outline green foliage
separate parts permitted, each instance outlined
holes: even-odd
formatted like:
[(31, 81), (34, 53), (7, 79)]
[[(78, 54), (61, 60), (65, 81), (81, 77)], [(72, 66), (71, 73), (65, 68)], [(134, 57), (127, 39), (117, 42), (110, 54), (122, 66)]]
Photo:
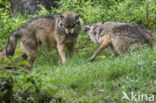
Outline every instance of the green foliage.
[(21, 25), (27, 21), (28, 20), (24, 18), (26, 17), (24, 17), (20, 14), (16, 16), (10, 18), (9, 11), (5, 11), (4, 13), (3, 9), (0, 9), (0, 16), (1, 14), (0, 19), (0, 40), (1, 38), (0, 45), (0, 50), (4, 49), (6, 46), (7, 40), (9, 36), (10, 34), (11, 36), (11, 33)]
[(62, 5), (58, 8), (60, 9), (56, 9), (52, 8), (52, 12), (56, 13), (54, 12), (60, 13), (66, 11), (73, 11), (79, 13), (85, 24), (89, 24), (93, 23), (97, 21), (101, 21), (101, 17), (102, 19), (101, 15), (105, 13), (100, 11), (102, 10), (100, 9), (103, 9), (99, 6), (100, 7), (93, 6), (94, 4), (95, 3), (90, 0), (86, 0), (88, 1), (83, 0), (79, 1), (80, 0), (75, 0), (71, 2), (71, 0), (61, 0), (59, 3), (59, 5)]
[(88, 1), (84, 0), (78, 1), (80, 0), (75, 0), (71, 2), (71, 0), (61, 0), (59, 3), (60, 6), (59, 9), (56, 9), (52, 8), (52, 12), (55, 13), (60, 13), (66, 11), (74, 11), (80, 14), (84, 22), (84, 24), (91, 24), (95, 22), (108, 21), (119, 21), (124, 22), (135, 23), (139, 21), (142, 21), (145, 26), (153, 30), (155, 30), (155, 24), (154, 24), (156, 20), (156, 10), (155, 1), (153, 0), (141, 0), (143, 1), (135, 0), (122, 0), (117, 2), (116, 0), (86, 0)]
[(47, 8), (45, 8), (41, 5), (38, 6), (41, 8), (41, 11), (38, 11), (38, 15), (45, 15), (49, 13), (46, 9)]
[(9, 8), (10, 6), (10, 5), (9, 1), (5, 0), (0, 0), (0, 4), (4, 6), (5, 8)]

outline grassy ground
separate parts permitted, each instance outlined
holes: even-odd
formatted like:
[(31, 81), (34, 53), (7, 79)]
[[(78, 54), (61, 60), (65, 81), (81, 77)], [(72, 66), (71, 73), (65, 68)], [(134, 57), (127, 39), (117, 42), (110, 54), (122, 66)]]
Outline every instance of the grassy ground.
[[(142, 48), (134, 52), (121, 55), (117, 57), (109, 58), (110, 54), (108, 52), (104, 51), (96, 58), (94, 62), (88, 63), (87, 61), (91, 56), (98, 46), (94, 44), (91, 44), (84, 47), (86, 48), (81, 48), (81, 46), (78, 46), (72, 59), (68, 59), (66, 64), (62, 65), (60, 58), (56, 50), (45, 49), (43, 48), (41, 49), (35, 62), (33, 70), (29, 71), (22, 69), (13, 70), (9, 71), (7, 70), (1, 69), (1, 74), (4, 75), (8, 73), (12, 75), (14, 80), (14, 90), (18, 93), (25, 91), (25, 89), (32, 85), (31, 83), (27, 83), (29, 77), (35, 80), (36, 84), (41, 91), (41, 92), (45, 93), (49, 95), (53, 95), (56, 97), (62, 97), (64, 103), (65, 101), (68, 103), (129, 103), (129, 101), (121, 99), (123, 95), (123, 91), (127, 93), (130, 97), (130, 93), (133, 92), (136, 94), (152, 94), (156, 96), (156, 47), (152, 48)], [(1, 60), (3, 65), (8, 60)], [(33, 88), (29, 90), (33, 93), (35, 91)], [(26, 65), (28, 61), (22, 61)], [(18, 56), (18, 48), (16, 53)]]
[[(115, 58), (110, 59), (107, 57), (102, 56), (106, 53), (102, 53), (94, 62), (90, 63), (86, 62), (89, 57), (93, 54), (92, 46), (84, 49), (87, 49), (83, 51), (80, 51), (84, 53), (83, 54), (79, 53), (82, 55), (77, 54), (70, 60), (64, 65), (55, 66), (51, 63), (55, 62), (52, 60), (53, 56), (49, 57), (44, 56), (44, 59), (41, 55), (38, 59), (35, 64), (35, 68), (31, 74), (40, 75), (41, 79), (45, 79), (43, 80), (46, 86), (46, 81), (51, 81), (51, 85), (55, 86), (59, 91), (59, 95), (61, 95), (70, 101), (80, 102), (81, 101), (82, 103), (86, 102), (91, 103), (101, 103), (99, 102), (105, 103), (102, 101), (109, 102), (115, 102), (119, 103), (122, 102), (121, 99), (122, 95), (122, 91), (127, 91), (125, 92), (129, 93), (133, 91), (137, 93), (140, 92), (144, 94), (144, 93), (151, 94), (156, 94), (156, 85), (155, 81), (156, 77), (156, 51), (155, 53), (156, 48), (152, 49), (148, 48), (144, 49), (142, 49), (133, 53), (126, 54)], [(125, 102), (127, 101), (123, 101), (123, 103)]]

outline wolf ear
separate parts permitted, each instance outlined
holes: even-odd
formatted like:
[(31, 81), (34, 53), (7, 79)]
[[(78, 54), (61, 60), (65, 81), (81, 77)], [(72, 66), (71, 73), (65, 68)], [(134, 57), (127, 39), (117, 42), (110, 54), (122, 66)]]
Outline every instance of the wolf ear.
[(79, 14), (75, 14), (75, 18), (78, 19), (79, 19), (80, 15)]
[(100, 25), (98, 24), (94, 27), (100, 27)]
[(60, 17), (62, 20), (64, 17), (64, 15), (61, 14)]

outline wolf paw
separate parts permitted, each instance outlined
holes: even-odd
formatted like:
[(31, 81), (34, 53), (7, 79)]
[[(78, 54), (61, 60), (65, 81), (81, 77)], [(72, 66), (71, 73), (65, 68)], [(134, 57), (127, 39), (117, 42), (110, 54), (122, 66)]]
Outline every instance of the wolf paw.
[(31, 70), (33, 68), (31, 67), (33, 66), (29, 65), (27, 66), (28, 70)]

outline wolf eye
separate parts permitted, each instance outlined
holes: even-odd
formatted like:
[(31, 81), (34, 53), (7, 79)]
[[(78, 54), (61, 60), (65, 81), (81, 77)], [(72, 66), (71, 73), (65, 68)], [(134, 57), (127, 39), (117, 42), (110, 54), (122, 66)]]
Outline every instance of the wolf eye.
[(75, 22), (74, 25), (80, 24), (79, 23), (79, 22)]

